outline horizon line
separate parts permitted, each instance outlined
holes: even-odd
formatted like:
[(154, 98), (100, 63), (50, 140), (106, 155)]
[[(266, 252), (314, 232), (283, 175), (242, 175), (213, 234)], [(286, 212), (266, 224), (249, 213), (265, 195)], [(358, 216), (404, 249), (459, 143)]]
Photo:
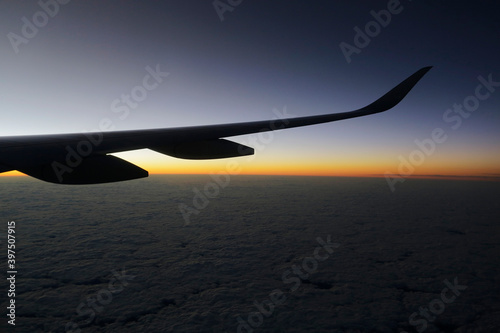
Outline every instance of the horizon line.
[[(433, 175), (420, 174), (414, 175), (402, 176), (398, 174), (392, 174), (390, 176), (400, 177), (404, 179), (423, 179), (446, 180), (480, 181), (500, 181), (500, 175), (441, 175), (437, 174)], [(230, 174), (230, 176), (272, 176), (295, 177), (312, 177), (353, 178), (386, 178), (388, 175), (382, 174), (361, 174), (357, 175), (313, 174), (291, 174), (269, 173), (239, 173), (237, 174)], [(206, 175), (208, 176), (214, 173), (206, 173), (202, 172), (198, 173), (161, 173), (153, 172), (148, 174), (151, 176), (156, 175)], [(18, 171), (11, 171), (0, 174), (0, 177), (31, 177)]]

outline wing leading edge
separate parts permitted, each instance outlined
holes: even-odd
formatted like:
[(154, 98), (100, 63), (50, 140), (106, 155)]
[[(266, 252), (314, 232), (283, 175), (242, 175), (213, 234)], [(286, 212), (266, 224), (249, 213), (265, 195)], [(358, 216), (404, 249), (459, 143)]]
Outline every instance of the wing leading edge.
[(322, 115), (240, 123), (173, 128), (108, 132), (6, 137), (0, 138), (0, 172), (16, 170), (45, 181), (61, 184), (91, 184), (111, 182), (147, 177), (147, 171), (115, 156), (106, 154), (124, 151), (148, 148), (167, 155), (187, 159), (215, 159), (250, 155), (254, 153), (252, 148), (224, 139), (226, 137), (312, 125), (375, 114), (388, 110), (398, 104), (432, 67), (423, 67), (374, 102), (358, 110)]

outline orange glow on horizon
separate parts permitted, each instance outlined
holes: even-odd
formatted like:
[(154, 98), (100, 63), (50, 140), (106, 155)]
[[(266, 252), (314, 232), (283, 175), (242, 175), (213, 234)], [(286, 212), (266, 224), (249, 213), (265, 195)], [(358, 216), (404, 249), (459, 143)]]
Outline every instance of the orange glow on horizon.
[[(487, 179), (496, 180), (500, 179), (500, 157), (476, 151), (465, 158), (463, 154), (454, 151), (437, 154), (428, 157), (418, 165), (411, 165), (409, 155), (401, 156), (394, 152), (365, 150), (359, 152), (345, 151), (329, 154), (324, 154), (313, 150), (305, 151), (300, 154), (283, 151), (276, 151), (264, 150), (255, 155), (235, 158), (208, 160), (187, 160), (170, 157), (145, 149), (112, 154), (147, 170), (151, 175), (158, 174), (215, 174), (223, 172), (233, 175), (267, 175), (300, 176), (361, 177), (384, 177), (387, 173), (397, 177), (400, 173), (402, 178), (422, 178), (479, 179)], [(0, 174), (0, 176), (23, 176), (19, 171), (11, 171)]]
[[(339, 172), (335, 173), (331, 172), (327, 173), (310, 171), (308, 172), (273, 172), (241, 172), (236, 175), (279, 176), (300, 176), (323, 177), (343, 177), (366, 178), (385, 178), (385, 174), (378, 174), (374, 173), (368, 174), (344, 173)], [(491, 176), (482, 174), (476, 175), (433, 174), (417, 174), (413, 175), (405, 176), (402, 178), (415, 179), (439, 179), (462, 180), (500, 181), (500, 176)], [(150, 175), (198, 175), (211, 174), (207, 172), (179, 172), (174, 172), (170, 170), (167, 172), (149, 172)], [(0, 177), (29, 177), (21, 172), (13, 171), (0, 174)]]
[[(270, 163), (266, 161), (261, 161), (255, 160), (242, 161), (237, 159), (220, 160), (200, 161), (176, 161), (166, 167), (164, 163), (160, 164), (153, 164), (146, 168), (151, 174), (207, 174), (224, 172), (245, 175), (274, 175), (297, 176), (366, 177), (384, 177), (387, 172), (394, 175), (399, 174), (398, 165), (394, 165), (394, 161), (387, 162), (383, 161), (375, 161), (371, 162), (358, 160), (342, 161), (322, 161), (322, 163), (316, 163), (310, 160), (290, 161), (285, 160), (280, 163)], [(402, 175), (403, 178), (448, 178), (457, 179), (466, 178), (471, 179), (484, 178), (499, 179), (498, 167), (456, 164), (452, 167), (443, 161), (430, 161), (424, 165), (416, 166), (410, 174)]]
[[(170, 160), (166, 164), (164, 160), (147, 163), (142, 163), (129, 158), (130, 162), (139, 164), (152, 175), (161, 174), (199, 174), (228, 173), (232, 175), (265, 175), (288, 176), (313, 176), (336, 177), (385, 177), (386, 172), (398, 177), (398, 165), (381, 161), (377, 161), (370, 163), (363, 163), (359, 160), (341, 161), (325, 161), (321, 164), (307, 159), (299, 162), (283, 161), (279, 163), (272, 163), (250, 159), (241, 161), (237, 159), (209, 160), (201, 161)], [(444, 163), (431, 163), (414, 168), (414, 173), (400, 176), (404, 178), (448, 179), (473, 180), (500, 180), (500, 175), (495, 168), (479, 167), (450, 167)], [(0, 177), (25, 176), (22, 172), (15, 171), (0, 173)]]
[(15, 176), (24, 176), (26, 175), (18, 171), (8, 171), (10, 172), (5, 172), (0, 174), (0, 176), (6, 177)]

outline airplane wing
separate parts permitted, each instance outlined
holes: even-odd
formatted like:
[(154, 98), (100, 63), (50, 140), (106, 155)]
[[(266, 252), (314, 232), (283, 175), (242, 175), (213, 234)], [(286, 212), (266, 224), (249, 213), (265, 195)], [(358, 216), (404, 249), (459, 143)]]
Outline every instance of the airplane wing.
[(424, 67), (410, 76), (373, 103), (354, 111), (313, 116), (240, 123), (174, 128), (67, 134), (0, 137), (0, 173), (13, 170), (17, 170), (38, 179), (59, 184), (92, 184), (112, 182), (148, 177), (147, 171), (127, 161), (108, 154), (125, 151), (147, 148), (167, 155), (185, 159), (216, 159), (252, 155), (255, 151), (249, 147), (224, 139), (226, 137), (305, 126), (364, 116), (385, 111), (398, 104), (431, 67)]

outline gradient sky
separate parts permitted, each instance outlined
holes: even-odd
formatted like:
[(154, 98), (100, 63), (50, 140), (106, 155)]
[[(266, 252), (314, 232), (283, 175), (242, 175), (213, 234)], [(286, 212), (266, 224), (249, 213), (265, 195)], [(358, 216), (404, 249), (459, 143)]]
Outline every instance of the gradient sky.
[[(1, 136), (77, 132), (96, 130), (103, 119), (110, 120), (115, 130), (157, 128), (264, 120), (274, 118), (277, 109), (295, 117), (353, 110), (372, 102), (419, 68), (430, 65), (435, 66), (397, 107), (382, 114), (303, 128), (274, 132), (272, 137), (254, 137), (260, 147), (251, 144), (250, 136), (240, 136), (232, 139), (256, 147), (256, 157), (235, 159), (242, 174), (383, 175), (387, 172), (397, 173), (402, 159), (418, 156), (415, 140), (429, 140), (435, 128), (441, 128), (448, 137), (413, 169), (410, 175), (500, 176), (500, 88), (481, 88), (482, 96), (489, 93), (469, 117), (447, 122), (442, 117), (455, 104), (461, 104), (476, 92), (480, 76), (500, 82), (498, 9), (496, 1), (464, 2), (425, 1), (331, 1), (243, 1), (222, 14), (223, 22), (211, 1), (88, 1), (66, 0), (52, 17), (45, 14), (37, 1), (3, 1), (0, 5), (0, 74)], [(143, 150), (118, 155), (154, 173), (210, 173), (225, 170), (229, 160), (203, 161), (186, 161)], [(142, 83), (148, 68), (159, 66), (168, 76), (125, 116), (112, 103)], [(367, 25), (372, 28), (370, 42), (352, 54), (348, 63), (340, 46), (342, 42), (355, 46), (355, 26), (364, 31)], [(387, 9), (394, 11), (385, 27), (369, 22), (376, 21), (372, 13)], [(22, 26), (35, 21), (40, 25), (36, 33)], [(54, 0), (47, 1), (49, 10), (55, 11)]]

